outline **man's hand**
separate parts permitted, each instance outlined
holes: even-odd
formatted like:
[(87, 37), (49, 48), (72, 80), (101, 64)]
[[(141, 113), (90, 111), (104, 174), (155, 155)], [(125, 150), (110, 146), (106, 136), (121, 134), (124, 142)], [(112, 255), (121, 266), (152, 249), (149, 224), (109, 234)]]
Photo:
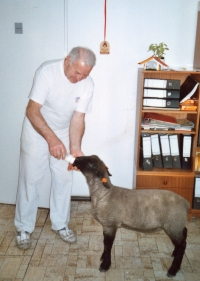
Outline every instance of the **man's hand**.
[(67, 152), (65, 147), (61, 140), (56, 136), (52, 136), (48, 142), (49, 150), (51, 155), (59, 160), (62, 159), (63, 161), (66, 157), (66, 154)]
[[(81, 152), (83, 151), (73, 151), (75, 152), (71, 151), (70, 154), (74, 156), (75, 158), (80, 156), (84, 156), (85, 155)], [(75, 170), (75, 171), (79, 171), (79, 169), (75, 166), (73, 166), (73, 165), (69, 163), (68, 167), (68, 171)]]

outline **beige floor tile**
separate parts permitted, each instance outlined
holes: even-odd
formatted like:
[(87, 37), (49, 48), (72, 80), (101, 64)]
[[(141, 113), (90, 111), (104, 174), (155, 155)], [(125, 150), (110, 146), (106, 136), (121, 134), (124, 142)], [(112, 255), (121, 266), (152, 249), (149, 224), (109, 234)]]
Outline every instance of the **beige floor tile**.
[(139, 280), (137, 279), (141, 278), (144, 278), (144, 272), (142, 267), (136, 267), (136, 268), (124, 270), (125, 277), (125, 281)]
[(51, 268), (47, 268), (45, 273), (44, 276), (43, 281), (63, 281), (65, 272), (65, 267), (58, 267), (54, 268), (50, 267)]
[(125, 277), (124, 274), (124, 270), (114, 269), (110, 269), (107, 273), (106, 271), (105, 280), (108, 281), (114, 281), (112, 280), (118, 281), (122, 281), (126, 280), (123, 278)]
[(77, 268), (86, 268), (87, 264), (87, 256), (82, 255), (78, 255), (77, 264)]
[(135, 257), (129, 257), (125, 256), (121, 257), (120, 256), (115, 259), (116, 268), (119, 269), (131, 269), (139, 267), (142, 267), (142, 263), (140, 257), (139, 258)]
[(46, 267), (29, 267), (25, 275), (24, 280), (25, 281), (31, 281), (29, 280), (33, 281), (44, 280), (45, 273), (46, 271)]
[(0, 255), (2, 255), (6, 254), (7, 251), (13, 239), (13, 236), (4, 236), (0, 245)]
[(140, 255), (140, 250), (138, 246), (136, 245), (123, 245), (123, 256), (128, 256), (139, 257)]
[(104, 278), (105, 273), (103, 273), (99, 272), (99, 270), (91, 268), (77, 268), (76, 271), (75, 277), (75, 281), (95, 281), (99, 279), (99, 277), (102, 278)]
[(6, 257), (1, 266), (0, 274), (0, 278), (15, 278), (20, 267), (21, 263), (23, 259), (23, 257)]

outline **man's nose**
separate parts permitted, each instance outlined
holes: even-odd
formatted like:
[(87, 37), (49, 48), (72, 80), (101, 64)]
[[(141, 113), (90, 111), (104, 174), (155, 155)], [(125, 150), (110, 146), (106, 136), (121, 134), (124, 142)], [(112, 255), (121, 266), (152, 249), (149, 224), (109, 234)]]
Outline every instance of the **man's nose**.
[(77, 76), (77, 80), (80, 81), (83, 79), (83, 74), (78, 74)]

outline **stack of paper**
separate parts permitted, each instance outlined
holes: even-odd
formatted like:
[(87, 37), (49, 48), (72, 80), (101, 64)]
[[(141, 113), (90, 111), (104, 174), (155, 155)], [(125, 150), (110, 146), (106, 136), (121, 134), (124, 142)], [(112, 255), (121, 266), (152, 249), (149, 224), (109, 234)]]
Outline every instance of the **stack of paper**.
[(181, 119), (177, 119), (174, 117), (160, 114), (156, 113), (144, 113), (144, 117), (142, 118), (142, 122), (141, 127), (146, 130), (178, 130), (191, 131), (194, 127), (194, 123), (185, 118)]

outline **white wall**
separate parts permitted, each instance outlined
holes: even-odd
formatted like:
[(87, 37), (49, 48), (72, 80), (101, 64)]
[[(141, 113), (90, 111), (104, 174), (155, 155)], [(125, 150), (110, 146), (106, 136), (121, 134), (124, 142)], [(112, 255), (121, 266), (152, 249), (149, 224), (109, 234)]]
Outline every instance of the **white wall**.
[[(64, 0), (0, 0), (0, 99), (0, 187), (0, 202), (7, 203), (15, 203), (17, 187), (20, 139), (22, 121), (23, 121), (25, 110), (28, 100), (28, 95), (31, 88), (34, 74), (36, 70), (43, 61), (55, 58), (63, 57), (64, 51), (64, 36), (65, 32), (64, 27)], [(50, 182), (49, 177), (46, 177), (44, 187), (43, 185), (44, 194), (42, 202), (44, 206), (48, 204), (49, 190), (48, 186)], [(23, 22), (23, 34), (14, 34), (14, 22)]]
[[(92, 115), (86, 116), (86, 130), (83, 141), (83, 149), (86, 154), (98, 154), (108, 166), (112, 175), (112, 183), (130, 188), (134, 187), (135, 177), (135, 153), (134, 149), (135, 139), (135, 114), (137, 107), (136, 101), (137, 91), (137, 76), (138, 62), (152, 54), (147, 52), (149, 44), (164, 42), (168, 44), (170, 50), (166, 52), (166, 62), (173, 66), (192, 66), (194, 49), (197, 15), (197, 6), (198, 0), (154, 0), (150, 1), (144, 0), (113, 0), (107, 1), (107, 40), (110, 44), (111, 55), (99, 55), (100, 44), (104, 38), (104, 0), (94, 0), (9, 0), (0, 0), (0, 95), (1, 99), (0, 108), (0, 144), (0, 202), (7, 203), (15, 203), (17, 183), (20, 131), (28, 94), (30, 90), (34, 73), (36, 69), (43, 61), (64, 56), (73, 46), (80, 45), (89, 47), (97, 54), (97, 64), (91, 74), (95, 82), (95, 94)], [(80, 173), (74, 173), (73, 195), (89, 196), (89, 192), (84, 179)], [(41, 206), (48, 206), (49, 176), (47, 175), (43, 188)], [(24, 22), (24, 34), (20, 35), (14, 34), (14, 22)]]

